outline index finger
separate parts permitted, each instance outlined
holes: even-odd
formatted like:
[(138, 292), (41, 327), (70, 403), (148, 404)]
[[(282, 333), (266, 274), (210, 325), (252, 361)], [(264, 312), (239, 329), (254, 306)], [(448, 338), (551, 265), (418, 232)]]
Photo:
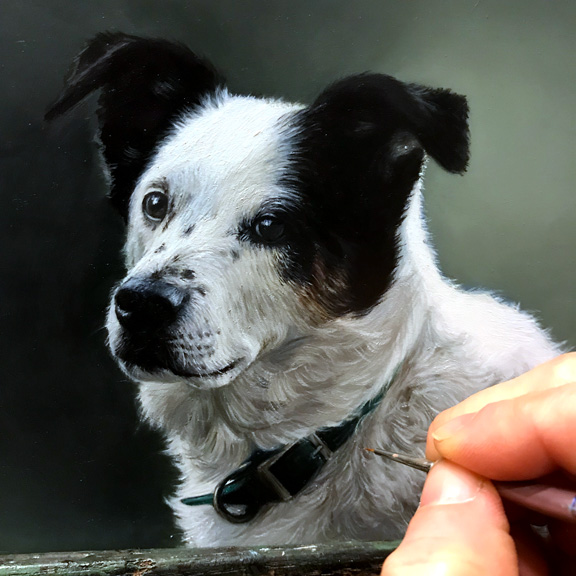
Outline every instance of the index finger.
[(436, 460), (440, 457), (432, 439), (432, 434), (441, 426), (453, 419), (466, 414), (475, 413), (489, 404), (503, 400), (512, 399), (533, 392), (557, 388), (576, 381), (576, 352), (564, 354), (533, 369), (513, 379), (483, 390), (469, 397), (457, 405), (442, 412), (434, 419), (429, 429), (427, 441), (426, 456), (432, 460)]
[(570, 383), (559, 387), (541, 391), (535, 391), (522, 396), (491, 403), (475, 413), (461, 416), (450, 421), (433, 432), (436, 451), (443, 457), (482, 476), (497, 480), (525, 480), (540, 477), (560, 469), (576, 475), (576, 383)]

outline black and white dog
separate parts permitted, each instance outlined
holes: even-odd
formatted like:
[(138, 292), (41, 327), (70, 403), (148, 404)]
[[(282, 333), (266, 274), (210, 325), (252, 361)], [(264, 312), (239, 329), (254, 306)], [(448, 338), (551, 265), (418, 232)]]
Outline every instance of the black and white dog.
[(463, 291), (440, 275), (422, 217), (422, 177), (427, 156), (452, 173), (464, 172), (469, 157), (466, 99), (448, 90), (427, 88), (378, 74), (361, 74), (334, 83), (309, 106), (229, 93), (214, 68), (181, 45), (109, 32), (93, 39), (79, 56), (63, 93), (47, 114), (48, 119), (61, 115), (93, 91), (100, 90), (98, 113), (101, 148), (110, 184), (110, 199), (127, 222), (126, 277), (114, 291), (107, 322), (110, 348), (123, 370), (138, 383), (143, 416), (165, 433), (170, 453), (181, 470), (181, 482), (172, 504), (188, 544), (201, 545), (307, 543), (348, 539), (392, 539), (400, 537), (418, 502), (423, 474), (370, 456), (364, 447), (379, 447), (411, 453), (422, 452), (428, 425), (437, 413), (478, 390), (517, 375), (560, 352), (532, 318), (484, 293)]

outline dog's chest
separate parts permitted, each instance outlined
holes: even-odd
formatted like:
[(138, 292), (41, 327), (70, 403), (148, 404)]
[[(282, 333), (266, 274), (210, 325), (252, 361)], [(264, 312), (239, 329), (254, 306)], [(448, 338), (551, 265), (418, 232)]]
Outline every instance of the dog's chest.
[[(363, 455), (363, 447), (367, 441), (364, 434), (359, 434), (331, 460), (317, 477), (308, 485), (304, 491), (289, 501), (272, 504), (258, 517), (245, 524), (233, 524), (221, 518), (210, 505), (191, 509), (177, 503), (175, 508), (187, 540), (197, 546), (211, 546), (216, 538), (220, 545), (245, 545), (257, 542), (262, 545), (301, 544), (340, 540), (369, 539), (377, 540), (399, 538), (415, 508), (414, 494), (420, 491), (423, 480), (421, 473), (407, 469), (390, 468), (387, 464)], [(189, 497), (191, 487), (210, 489), (209, 485), (190, 481), (194, 472), (179, 490), (178, 498)], [(206, 532), (209, 525), (211, 532)]]
[[(395, 539), (400, 537), (415, 509), (425, 474), (377, 458), (365, 451), (365, 447), (385, 447), (415, 454), (423, 454), (427, 426), (436, 413), (455, 401), (454, 393), (442, 394), (442, 385), (432, 378), (428, 386), (425, 381), (435, 370), (429, 366), (419, 378), (414, 370), (406, 370), (404, 376), (389, 391), (379, 407), (361, 422), (355, 434), (338, 450), (316, 478), (299, 494), (289, 501), (271, 504), (255, 519), (245, 524), (235, 525), (222, 518), (209, 506), (190, 508), (175, 503), (180, 523), (190, 541), (198, 545), (211, 545), (205, 530), (208, 521), (221, 544), (248, 544), (255, 541), (265, 544), (308, 543), (334, 540), (373, 539)], [(181, 498), (189, 497), (194, 493), (213, 490), (217, 482), (213, 467), (205, 468), (198, 462), (183, 470), (184, 481), (177, 495)], [(465, 387), (460, 386), (462, 395), (469, 393), (472, 386), (478, 389), (486, 385), (482, 379)], [(454, 382), (446, 376), (445, 387), (454, 391)], [(223, 466), (221, 479), (232, 471), (221, 461)], [(199, 481), (209, 475), (210, 481)]]

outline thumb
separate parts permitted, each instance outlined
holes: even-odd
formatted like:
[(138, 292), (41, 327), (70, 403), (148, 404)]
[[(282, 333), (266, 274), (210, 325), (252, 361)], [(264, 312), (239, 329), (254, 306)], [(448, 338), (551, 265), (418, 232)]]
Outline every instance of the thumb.
[(395, 552), (389, 556), (383, 567), (382, 576), (416, 576), (441, 574), (445, 576), (514, 576), (518, 574), (518, 562), (514, 543), (509, 533), (509, 526), (499, 496), (489, 481), (448, 461), (442, 461), (435, 465), (428, 476), (422, 495), (420, 506), (410, 523), (403, 541)]

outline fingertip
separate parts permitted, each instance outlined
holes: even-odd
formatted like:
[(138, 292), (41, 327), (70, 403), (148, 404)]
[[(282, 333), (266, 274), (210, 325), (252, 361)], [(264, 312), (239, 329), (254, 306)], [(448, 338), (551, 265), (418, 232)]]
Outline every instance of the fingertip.
[(443, 424), (434, 430), (431, 435), (433, 441), (436, 449), (439, 449), (439, 445), (447, 441), (452, 439), (467, 430), (477, 415), (477, 413), (468, 413), (456, 417)]
[(435, 461), (442, 457), (449, 457), (452, 447), (459, 444), (463, 435), (466, 437), (473, 422), (477, 415), (477, 412), (468, 412), (450, 417), (448, 411), (436, 417), (429, 429), (426, 448), (426, 457)]
[[(456, 459), (462, 456), (462, 449), (466, 444), (470, 436), (474, 434), (474, 421), (477, 417), (477, 413), (467, 413), (455, 417), (438, 425), (435, 429), (430, 430), (427, 440), (426, 457), (434, 461), (442, 459), (454, 460), (461, 464), (463, 463)], [(468, 468), (473, 468), (467, 464), (463, 464)]]
[(428, 477), (423, 490), (420, 503), (420, 507), (432, 505), (458, 504), (470, 501), (474, 499), (485, 484), (485, 480), (481, 477), (454, 464), (448, 461), (440, 461), (434, 465)]

